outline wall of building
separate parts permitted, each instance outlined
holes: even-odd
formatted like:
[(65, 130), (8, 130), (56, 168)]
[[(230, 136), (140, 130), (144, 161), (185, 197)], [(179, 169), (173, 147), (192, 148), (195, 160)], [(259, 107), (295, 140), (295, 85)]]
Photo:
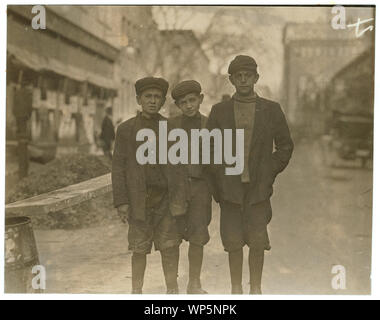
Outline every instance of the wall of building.
[[(109, 6), (101, 8), (103, 10), (96, 10), (99, 18), (108, 25), (111, 31), (108, 35), (109, 41), (117, 42), (120, 49), (120, 54), (115, 67), (115, 80), (118, 85), (118, 95), (115, 99), (114, 103), (113, 114), (114, 122), (118, 123), (136, 115), (136, 112), (140, 109), (136, 102), (136, 97), (134, 85), (137, 79), (145, 76), (154, 75), (149, 71), (152, 69), (149, 65), (154, 57), (154, 51), (149, 51), (148, 47), (150, 40), (155, 37), (158, 32), (155, 22), (152, 16), (151, 7), (145, 6), (138, 7), (134, 6)], [(141, 58), (144, 51), (144, 59)]]
[[(285, 101), (284, 106), (288, 118), (291, 124), (295, 126), (305, 123), (305, 114), (309, 113), (308, 108), (317, 108), (316, 112), (323, 111), (324, 106), (323, 97), (317, 96), (319, 92), (323, 92), (333, 76), (341, 69), (360, 55), (367, 49), (370, 44), (366, 38), (356, 38), (354, 33), (351, 33), (346, 30), (332, 32), (330, 25), (328, 28), (320, 25), (302, 25), (290, 25), (285, 28), (284, 39), (285, 50), (284, 63), (284, 76), (283, 81)], [(307, 104), (303, 97), (307, 96)]]
[[(88, 13), (74, 6), (60, 9), (66, 14), (60, 14), (59, 7), (46, 7), (47, 30), (33, 30), (30, 26), (32, 17), (30, 8), (23, 6), (12, 6), (8, 8), (7, 85), (7, 139), (14, 139), (16, 126), (12, 117), (13, 104), (16, 88), (29, 86), (33, 92), (32, 111), (30, 123), (30, 137), (33, 143), (56, 143), (60, 146), (87, 146), (86, 150), (96, 152), (95, 137), (100, 131), (100, 122), (104, 115), (104, 108), (112, 106), (113, 98), (117, 91), (114, 77), (115, 61), (118, 57), (119, 50), (103, 39), (94, 34), (96, 30), (102, 30), (104, 24), (92, 22), (93, 28), (91, 34), (81, 27), (90, 22), (87, 21)], [(78, 21), (72, 24), (68, 17)]]

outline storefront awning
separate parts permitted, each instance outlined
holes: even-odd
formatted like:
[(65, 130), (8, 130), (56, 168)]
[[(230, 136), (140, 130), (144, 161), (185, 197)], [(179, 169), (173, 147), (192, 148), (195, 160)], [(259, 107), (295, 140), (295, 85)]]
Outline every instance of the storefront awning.
[(8, 43), (7, 48), (8, 53), (13, 56), (19, 61), (27, 67), (38, 72), (49, 71), (53, 72), (71, 79), (81, 82), (87, 81), (88, 82), (99, 87), (116, 90), (117, 86), (114, 80), (99, 75), (91, 72), (87, 70), (84, 70), (69, 64), (65, 64), (58, 60), (53, 58), (35, 54), (35, 53), (22, 49), (15, 45)]

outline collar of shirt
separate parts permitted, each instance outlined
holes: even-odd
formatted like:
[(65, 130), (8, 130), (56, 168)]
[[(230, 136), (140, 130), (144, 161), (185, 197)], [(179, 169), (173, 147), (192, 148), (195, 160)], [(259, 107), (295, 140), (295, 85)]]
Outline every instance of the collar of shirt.
[(236, 92), (232, 97), (235, 101), (245, 103), (251, 103), (256, 102), (257, 96), (256, 92), (253, 92), (253, 94), (246, 96), (241, 95)]

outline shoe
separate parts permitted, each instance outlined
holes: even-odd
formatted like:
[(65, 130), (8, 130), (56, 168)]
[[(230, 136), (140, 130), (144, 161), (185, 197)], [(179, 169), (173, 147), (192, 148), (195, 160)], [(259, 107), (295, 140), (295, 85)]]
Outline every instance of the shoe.
[(208, 292), (204, 290), (200, 287), (188, 286), (187, 290), (187, 294), (199, 294), (201, 295), (208, 294)]
[(239, 286), (232, 286), (232, 291), (230, 292), (234, 295), (242, 295), (243, 293), (242, 285), (237, 285)]
[(179, 294), (179, 291), (178, 286), (177, 288), (173, 288), (169, 289), (168, 287), (167, 291), (167, 294), (170, 295)]
[(250, 295), (262, 295), (262, 293), (261, 288), (251, 288), (250, 293)]
[(142, 289), (133, 289), (132, 292), (132, 294), (142, 294)]
[(187, 288), (187, 294), (208, 294), (208, 292), (202, 289), (200, 278), (195, 278), (194, 280), (192, 277), (189, 281)]

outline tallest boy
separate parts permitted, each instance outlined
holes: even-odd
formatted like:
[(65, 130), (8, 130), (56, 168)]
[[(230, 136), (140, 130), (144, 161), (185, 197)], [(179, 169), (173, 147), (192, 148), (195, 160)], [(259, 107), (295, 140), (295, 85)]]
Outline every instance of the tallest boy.
[(273, 192), (273, 184), (277, 175), (286, 168), (291, 157), (293, 149), (293, 144), (285, 117), (278, 103), (259, 97), (253, 89), (259, 78), (256, 61), (252, 57), (246, 56), (238, 56), (229, 64), (230, 81), (237, 91), (231, 99), (214, 105), (211, 111), (207, 126), (209, 130), (216, 129), (232, 129), (234, 133), (236, 129), (244, 129), (244, 169), (241, 175), (225, 175), (225, 165), (210, 167), (214, 181), (213, 185), (217, 187), (215, 198), (220, 203), (221, 211), (221, 235), (224, 248), (229, 254), (229, 259), (232, 289), (232, 294), (242, 294), (242, 280), (243, 248), (246, 244), (250, 248), (249, 259), (251, 294), (261, 294), (261, 282), (265, 250), (270, 250), (270, 245), (267, 228), (272, 216), (270, 198)]

